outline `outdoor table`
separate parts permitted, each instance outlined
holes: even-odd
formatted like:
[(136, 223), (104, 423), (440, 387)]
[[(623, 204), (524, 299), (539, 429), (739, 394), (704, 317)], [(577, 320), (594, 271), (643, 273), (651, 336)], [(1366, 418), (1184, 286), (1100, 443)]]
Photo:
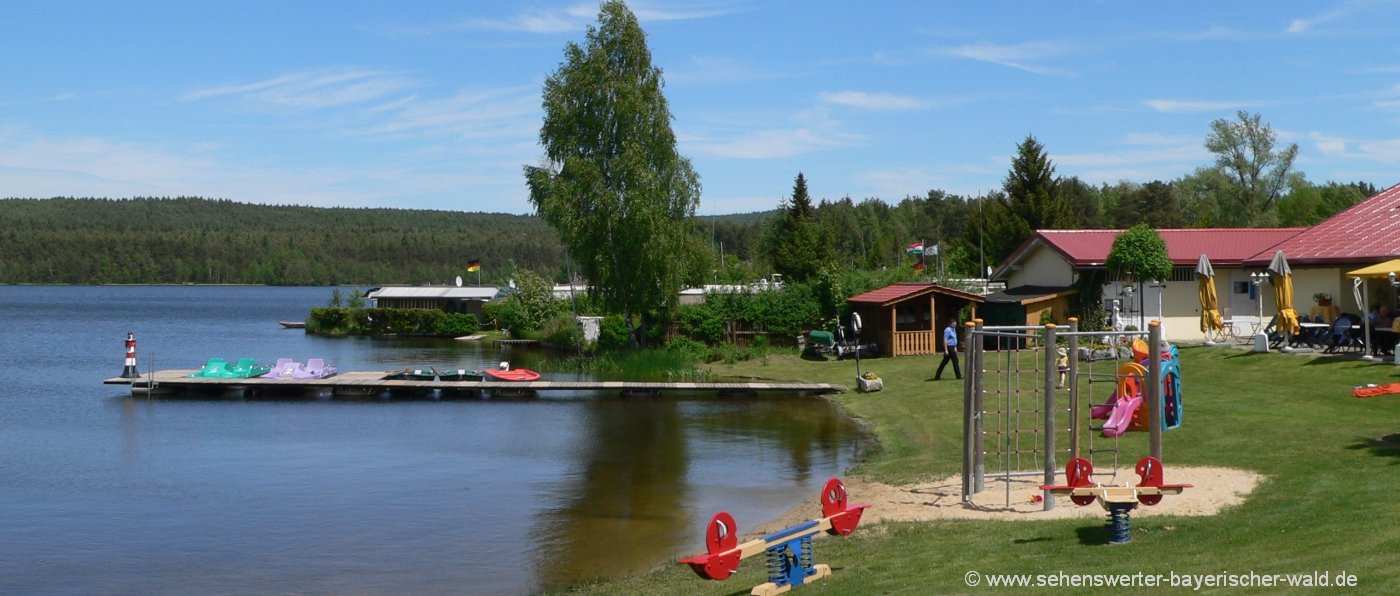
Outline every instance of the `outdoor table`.
[[(1260, 323), (1257, 317), (1239, 317), (1223, 320), (1224, 330), (1238, 342), (1243, 343), (1251, 342), (1260, 329)], [(1249, 330), (1248, 334), (1240, 333), (1246, 326)]]
[(1318, 345), (1314, 342), (1314, 338), (1317, 334), (1317, 330), (1327, 330), (1332, 326), (1326, 323), (1308, 322), (1300, 322), (1299, 325), (1301, 329), (1299, 336), (1295, 339), (1300, 339), (1309, 345), (1309, 347), (1315, 347)]

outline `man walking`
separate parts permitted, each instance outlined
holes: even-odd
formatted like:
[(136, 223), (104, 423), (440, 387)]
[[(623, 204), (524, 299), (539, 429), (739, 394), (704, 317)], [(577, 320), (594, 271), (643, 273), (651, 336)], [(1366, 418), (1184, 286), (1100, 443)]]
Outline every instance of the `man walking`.
[(941, 380), (941, 376), (946, 365), (950, 362), (952, 363), (955, 376), (961, 380), (961, 376), (957, 354), (958, 335), (957, 331), (957, 320), (954, 318), (948, 320), (948, 325), (943, 331), (944, 355), (935, 375), (935, 380)]

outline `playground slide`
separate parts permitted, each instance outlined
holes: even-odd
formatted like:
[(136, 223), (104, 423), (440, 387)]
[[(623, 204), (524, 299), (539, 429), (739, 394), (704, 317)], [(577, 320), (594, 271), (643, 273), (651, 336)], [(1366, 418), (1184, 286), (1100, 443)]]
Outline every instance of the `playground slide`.
[(1103, 427), (1102, 434), (1106, 437), (1117, 437), (1128, 431), (1133, 415), (1142, 403), (1142, 396), (1135, 395), (1124, 398), (1119, 398)]

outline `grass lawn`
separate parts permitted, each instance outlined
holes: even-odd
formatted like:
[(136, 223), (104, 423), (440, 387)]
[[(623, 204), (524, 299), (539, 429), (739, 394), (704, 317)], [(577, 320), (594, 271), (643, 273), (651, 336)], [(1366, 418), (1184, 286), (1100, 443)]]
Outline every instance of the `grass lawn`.
[[(1164, 460), (1168, 483), (1174, 465), (1209, 465), (1253, 470), (1268, 477), (1243, 504), (1212, 517), (1142, 517), (1133, 519), (1133, 542), (1125, 546), (1104, 546), (1101, 521), (1077, 520), (1019, 522), (973, 521), (865, 524), (851, 537), (818, 540), (815, 560), (832, 565), (834, 576), (802, 588), (802, 594), (960, 593), (990, 590), (986, 585), (970, 588), (963, 579), (970, 570), (984, 574), (1275, 574), (1350, 573), (1363, 593), (1397, 593), (1400, 581), (1400, 448), (1372, 446), (1370, 440), (1400, 432), (1400, 394), (1358, 400), (1349, 394), (1354, 385), (1400, 381), (1400, 367), (1343, 358), (1254, 353), (1217, 347), (1182, 347), (1183, 426), (1164, 435)], [(932, 381), (935, 357), (862, 359), (863, 369), (876, 371), (885, 381), (885, 391), (869, 394), (850, 392), (830, 397), (869, 424), (880, 444), (847, 474), (893, 485), (957, 474), (961, 468), (962, 384), (945, 371), (944, 381)], [(576, 587), (580, 592), (742, 594), (765, 580), (761, 556), (743, 561), (736, 576), (723, 582), (701, 580), (679, 564), (666, 564), (649, 574)], [(777, 355), (766, 359), (713, 367), (719, 376), (855, 384), (854, 361), (813, 361)], [(1146, 452), (1146, 433), (1130, 433), (1122, 445), (1126, 468)], [(1246, 591), (1227, 587), (1215, 592)], [(669, 553), (657, 553), (660, 564)]]

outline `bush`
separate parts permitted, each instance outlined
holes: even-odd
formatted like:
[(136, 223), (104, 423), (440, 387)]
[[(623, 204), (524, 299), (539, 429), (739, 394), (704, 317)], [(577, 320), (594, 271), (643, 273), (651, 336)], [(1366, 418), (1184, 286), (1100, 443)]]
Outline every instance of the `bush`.
[(563, 313), (552, 318), (544, 324), (540, 330), (541, 340), (545, 343), (558, 348), (573, 350), (584, 343), (582, 339), (582, 331), (571, 313)]
[(307, 332), (344, 335), (408, 334), (457, 336), (474, 333), (479, 327), (475, 316), (469, 314), (449, 313), (434, 309), (356, 308), (327, 308), (313, 308), (307, 322)]
[(441, 335), (460, 336), (473, 334), (478, 330), (479, 325), (475, 315), (459, 313), (444, 313), (437, 321), (435, 325), (435, 332)]
[(719, 344), (725, 336), (724, 323), (717, 308), (707, 308), (708, 304), (683, 306), (680, 310), (677, 322), (679, 333), (688, 338), (710, 345)]
[(707, 362), (709, 356), (710, 348), (703, 343), (683, 336), (678, 336), (669, 340), (664, 349), (681, 357), (687, 362)]
[(599, 337), (597, 343), (597, 350), (602, 351), (615, 351), (630, 348), (630, 342), (626, 323), (622, 317), (617, 315), (608, 315), (601, 321)]

